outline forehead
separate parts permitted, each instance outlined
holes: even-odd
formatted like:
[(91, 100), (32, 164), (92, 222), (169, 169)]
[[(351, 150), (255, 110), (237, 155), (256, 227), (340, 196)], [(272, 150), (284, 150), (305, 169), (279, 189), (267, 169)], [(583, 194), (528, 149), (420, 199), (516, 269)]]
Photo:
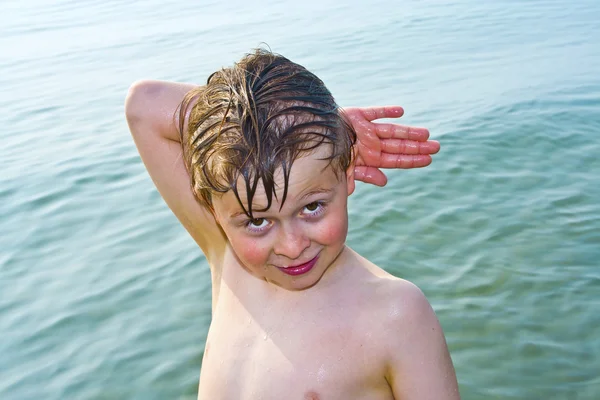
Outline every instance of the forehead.
[[(300, 157), (294, 161), (290, 170), (287, 192), (284, 207), (295, 207), (295, 203), (304, 200), (307, 194), (317, 191), (332, 190), (340, 181), (340, 177), (336, 172), (329, 160), (324, 159), (331, 154), (325, 146), (320, 146), (326, 148), (319, 148), (309, 154)], [(215, 198), (212, 203), (215, 209), (230, 215), (239, 214), (242, 210), (234, 193), (230, 190), (226, 193)], [(284, 172), (280, 168), (275, 171), (274, 178), (276, 196), (272, 196), (270, 210), (280, 210), (285, 184)], [(263, 184), (259, 181), (252, 200), (252, 211), (265, 209), (268, 204), (268, 199)], [(244, 207), (248, 210), (247, 197), (248, 191), (245, 183), (241, 177), (238, 181), (238, 193)]]

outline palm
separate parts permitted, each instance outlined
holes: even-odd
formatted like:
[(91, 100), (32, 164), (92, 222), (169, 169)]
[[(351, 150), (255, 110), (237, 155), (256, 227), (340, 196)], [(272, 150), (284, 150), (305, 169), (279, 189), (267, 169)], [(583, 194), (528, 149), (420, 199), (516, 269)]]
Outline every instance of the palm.
[(355, 169), (355, 179), (380, 186), (384, 186), (387, 182), (387, 178), (379, 168), (401, 168), (406, 169), (424, 167), (432, 163), (431, 154), (438, 153), (440, 146), (438, 142), (429, 140), (429, 131), (424, 128), (413, 127), (396, 124), (382, 123), (374, 123), (373, 121), (383, 118), (400, 118), (405, 111), (400, 107), (396, 106), (389, 107), (347, 108), (343, 110), (345, 115), (354, 128), (357, 134)]

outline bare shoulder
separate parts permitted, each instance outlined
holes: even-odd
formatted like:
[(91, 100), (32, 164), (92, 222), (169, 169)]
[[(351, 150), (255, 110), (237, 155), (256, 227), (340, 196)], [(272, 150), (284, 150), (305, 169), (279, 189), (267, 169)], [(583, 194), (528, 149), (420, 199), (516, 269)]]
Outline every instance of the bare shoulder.
[(436, 320), (434, 312), (428, 300), (422, 290), (416, 285), (410, 281), (394, 277), (386, 280), (381, 285), (386, 288), (382, 292), (388, 305), (390, 309), (389, 318), (389, 323), (396, 324), (404, 324), (408, 322), (416, 322), (429, 323), (433, 322), (432, 318)]
[(396, 334), (409, 335), (413, 331), (419, 331), (427, 326), (437, 329), (439, 323), (434, 311), (430, 303), (421, 289), (412, 282), (385, 273), (373, 280), (368, 291), (370, 307), (377, 310), (377, 315), (386, 330), (393, 329)]
[(409, 281), (392, 277), (386, 277), (379, 280), (377, 302), (384, 313), (379, 314), (383, 319), (379, 333), (383, 349), (386, 378), (392, 388), (395, 398), (412, 399), (459, 399), (457, 380), (441, 325), (430, 303), (421, 289)]
[(419, 287), (410, 281), (396, 277), (350, 249), (352, 255), (360, 267), (361, 273), (354, 275), (352, 279), (353, 284), (361, 288), (357, 293), (362, 293), (365, 306), (370, 308), (372, 313), (382, 320), (378, 321), (387, 324), (402, 324), (406, 321), (427, 320), (435, 316), (429, 302)]

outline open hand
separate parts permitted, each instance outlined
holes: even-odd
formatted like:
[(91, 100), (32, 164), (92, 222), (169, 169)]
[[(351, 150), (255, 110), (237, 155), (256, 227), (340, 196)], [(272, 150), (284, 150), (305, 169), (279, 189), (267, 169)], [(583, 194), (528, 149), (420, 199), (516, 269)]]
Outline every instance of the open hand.
[(431, 163), (431, 154), (437, 153), (440, 148), (440, 142), (429, 140), (429, 131), (424, 128), (385, 123), (374, 123), (373, 121), (383, 118), (400, 118), (404, 112), (403, 108), (399, 106), (384, 106), (386, 107), (348, 108), (343, 109), (345, 115), (354, 128), (357, 134), (355, 172), (355, 180), (361, 181), (383, 187), (387, 182), (387, 178), (380, 168), (400, 168), (405, 169), (425, 167)]

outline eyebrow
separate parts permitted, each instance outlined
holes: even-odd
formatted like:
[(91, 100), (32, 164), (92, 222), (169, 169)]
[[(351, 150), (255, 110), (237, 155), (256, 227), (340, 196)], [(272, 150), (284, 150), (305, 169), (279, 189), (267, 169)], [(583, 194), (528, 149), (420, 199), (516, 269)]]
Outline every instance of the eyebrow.
[[(319, 188), (312, 190), (304, 194), (297, 199), (300, 201), (302, 201), (312, 196), (319, 194), (328, 194), (333, 192), (335, 190), (332, 188)], [(244, 211), (240, 210), (230, 215), (230, 219), (234, 219), (242, 215), (246, 215)], [(256, 210), (259, 206), (253, 204), (253, 209)]]
[(318, 188), (313, 190), (312, 190), (302, 195), (299, 199), (300, 200), (305, 200), (305, 199), (314, 195), (321, 194), (328, 194), (332, 192), (333, 192), (333, 188)]
[[(247, 216), (245, 212), (242, 210), (240, 210), (230, 215), (230, 218), (233, 219), (234, 219), (242, 215), (246, 215)], [(253, 205), (252, 208), (254, 211), (257, 207), (258, 209), (258, 205)]]

